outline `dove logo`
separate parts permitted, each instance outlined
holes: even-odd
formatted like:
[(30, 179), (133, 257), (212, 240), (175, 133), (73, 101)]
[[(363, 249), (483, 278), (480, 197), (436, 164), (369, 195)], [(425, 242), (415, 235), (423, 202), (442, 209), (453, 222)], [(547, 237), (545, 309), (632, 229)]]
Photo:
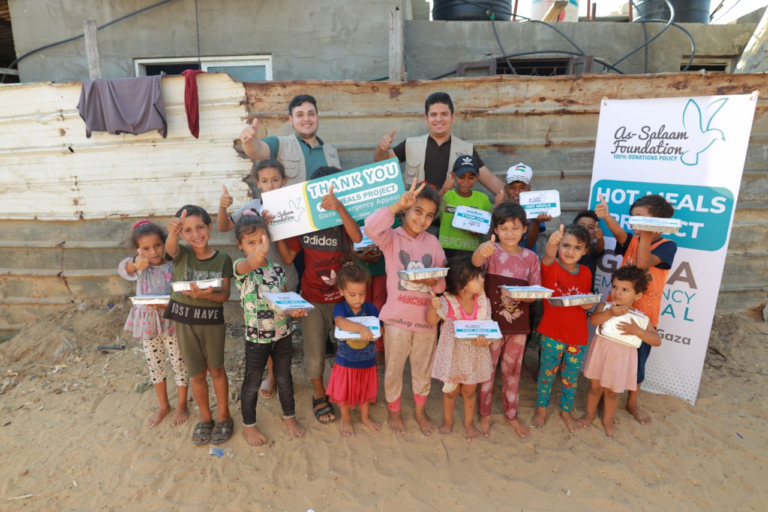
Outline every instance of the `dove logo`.
[(276, 225), (292, 221), (297, 222), (301, 221), (302, 214), (306, 211), (301, 198), (297, 198), (294, 200), (289, 200), (288, 202), (290, 209), (286, 210), (280, 210), (275, 213), (272, 221), (273, 225)]
[(683, 112), (683, 124), (687, 131), (688, 137), (688, 147), (690, 148), (681, 155), (681, 162), (688, 166), (696, 166), (699, 162), (699, 155), (703, 153), (718, 141), (725, 141), (724, 133), (719, 129), (712, 127), (714, 118), (727, 102), (728, 98), (723, 98), (713, 102), (702, 111), (697, 102), (691, 99), (687, 102)]

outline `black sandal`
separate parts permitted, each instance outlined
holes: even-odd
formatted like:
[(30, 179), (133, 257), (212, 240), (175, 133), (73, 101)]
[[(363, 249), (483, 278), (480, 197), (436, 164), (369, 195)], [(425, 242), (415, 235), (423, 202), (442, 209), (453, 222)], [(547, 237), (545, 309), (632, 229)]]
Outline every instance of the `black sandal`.
[(211, 440), (211, 433), (215, 426), (215, 422), (213, 420), (210, 422), (201, 422), (196, 425), (192, 436), (192, 440), (195, 445), (201, 445), (209, 443)]
[[(324, 424), (328, 424), (334, 422), (335, 418), (331, 420), (321, 420), (321, 416), (329, 414), (333, 414), (335, 417), (335, 413), (330, 403), (328, 395), (315, 399), (314, 397), (312, 401), (313, 405), (313, 412), (318, 422)], [(322, 404), (326, 404), (325, 406), (319, 409), (316, 409), (316, 407)]]
[(211, 444), (221, 444), (232, 438), (233, 432), (234, 423), (232, 419), (218, 423), (213, 430), (211, 438)]

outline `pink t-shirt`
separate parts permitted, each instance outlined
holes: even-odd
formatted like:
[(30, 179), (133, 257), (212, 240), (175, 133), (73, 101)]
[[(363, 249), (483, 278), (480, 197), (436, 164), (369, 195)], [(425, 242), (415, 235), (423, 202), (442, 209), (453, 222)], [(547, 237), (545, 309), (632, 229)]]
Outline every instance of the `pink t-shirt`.
[(533, 252), (523, 247), (518, 254), (508, 254), (500, 245), (496, 243), (496, 252), (485, 261), (484, 267), (486, 271), (485, 282), (486, 294), (491, 302), (492, 319), (498, 322), (503, 334), (526, 334), (530, 332), (530, 325), (529, 316), (530, 304), (505, 297), (501, 293), (499, 286), (532, 286), (541, 284), (541, 274), (538, 256)]
[[(446, 258), (438, 239), (425, 231), (413, 238), (401, 227), (391, 229), (395, 216), (386, 208), (382, 208), (370, 216), (365, 221), (365, 233), (381, 249), (385, 261), (387, 281), (387, 301), (380, 313), (379, 319), (387, 324), (417, 332), (435, 331), (435, 326), (430, 326), (426, 320), (426, 313), (430, 305), (431, 299), (430, 288), (425, 285), (399, 279), (397, 272), (403, 270), (445, 266)], [(431, 290), (441, 294), (445, 289), (445, 278), (439, 278), (437, 283)]]

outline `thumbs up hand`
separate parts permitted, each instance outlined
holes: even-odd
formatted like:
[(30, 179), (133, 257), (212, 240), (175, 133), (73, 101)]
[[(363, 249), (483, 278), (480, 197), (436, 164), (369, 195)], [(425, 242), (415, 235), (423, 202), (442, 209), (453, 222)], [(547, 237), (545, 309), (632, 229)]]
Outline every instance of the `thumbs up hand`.
[(439, 296), (438, 298), (434, 292), (430, 290), (431, 300), (431, 307), (435, 310), (439, 310), (441, 307), (441, 300)]
[(220, 198), (220, 208), (225, 210), (230, 207), (233, 203), (233, 199), (231, 195), (229, 195), (227, 187), (224, 185), (222, 185), (223, 192)]
[(182, 230), (185, 221), (187, 216), (187, 210), (183, 210), (180, 217), (172, 217), (169, 221), (167, 227), (168, 232), (174, 234), (179, 234)]
[(387, 152), (393, 143), (394, 137), (396, 130), (393, 129), (389, 135), (385, 135), (379, 142), (378, 147), (382, 152)]
[(495, 198), (494, 206), (497, 206), (502, 203), (506, 200), (506, 197), (505, 188), (502, 187), (496, 195)]
[(480, 245), (477, 250), (481, 256), (485, 259), (491, 257), (496, 251), (496, 243), (495, 234), (493, 234), (490, 240)]
[(595, 213), (599, 219), (607, 219), (610, 215), (608, 205), (604, 197), (601, 193), (599, 196), (600, 203), (596, 205), (595, 209)]
[(248, 265), (253, 271), (263, 265), (266, 260), (266, 256), (269, 248), (269, 239), (264, 233), (261, 238), (260, 242), (253, 251), (248, 255), (247, 260)]
[(335, 195), (333, 189), (333, 185), (330, 185), (328, 193), (322, 197), (321, 203), (321, 207), (325, 210), (330, 211), (336, 211), (338, 214), (343, 206), (343, 205)]
[(554, 232), (550, 237), (548, 243), (556, 247), (560, 244), (563, 238), (564, 234), (564, 228), (565, 226), (561, 224), (559, 230)]
[(149, 259), (141, 255), (140, 255), (136, 257), (134, 261), (134, 265), (137, 271), (141, 271), (145, 269), (149, 266)]
[(256, 137), (257, 133), (258, 125), (258, 119), (254, 118), (251, 126), (247, 126), (241, 131), (240, 138), (241, 142), (244, 143), (248, 142)]

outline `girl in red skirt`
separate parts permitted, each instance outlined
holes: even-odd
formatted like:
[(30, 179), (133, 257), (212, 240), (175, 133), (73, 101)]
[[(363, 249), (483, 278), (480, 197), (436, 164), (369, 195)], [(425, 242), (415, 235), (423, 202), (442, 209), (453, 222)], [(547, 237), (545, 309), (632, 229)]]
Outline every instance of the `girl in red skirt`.
[(350, 437), (355, 435), (350, 416), (350, 410), (359, 404), (361, 412), (361, 421), (374, 435), (380, 431), (381, 424), (372, 420), (369, 414), (371, 404), (377, 402), (378, 382), (376, 367), (376, 348), (374, 336), (369, 328), (348, 319), (352, 317), (379, 317), (379, 311), (371, 302), (365, 302), (366, 290), (371, 282), (370, 272), (351, 260), (342, 265), (336, 280), (337, 286), (345, 301), (336, 305), (334, 311), (334, 322), (336, 327), (342, 330), (360, 334), (360, 339), (339, 341), (337, 354), (328, 384), (327, 391), (330, 401), (339, 405), (341, 412), (340, 432), (343, 436)]

